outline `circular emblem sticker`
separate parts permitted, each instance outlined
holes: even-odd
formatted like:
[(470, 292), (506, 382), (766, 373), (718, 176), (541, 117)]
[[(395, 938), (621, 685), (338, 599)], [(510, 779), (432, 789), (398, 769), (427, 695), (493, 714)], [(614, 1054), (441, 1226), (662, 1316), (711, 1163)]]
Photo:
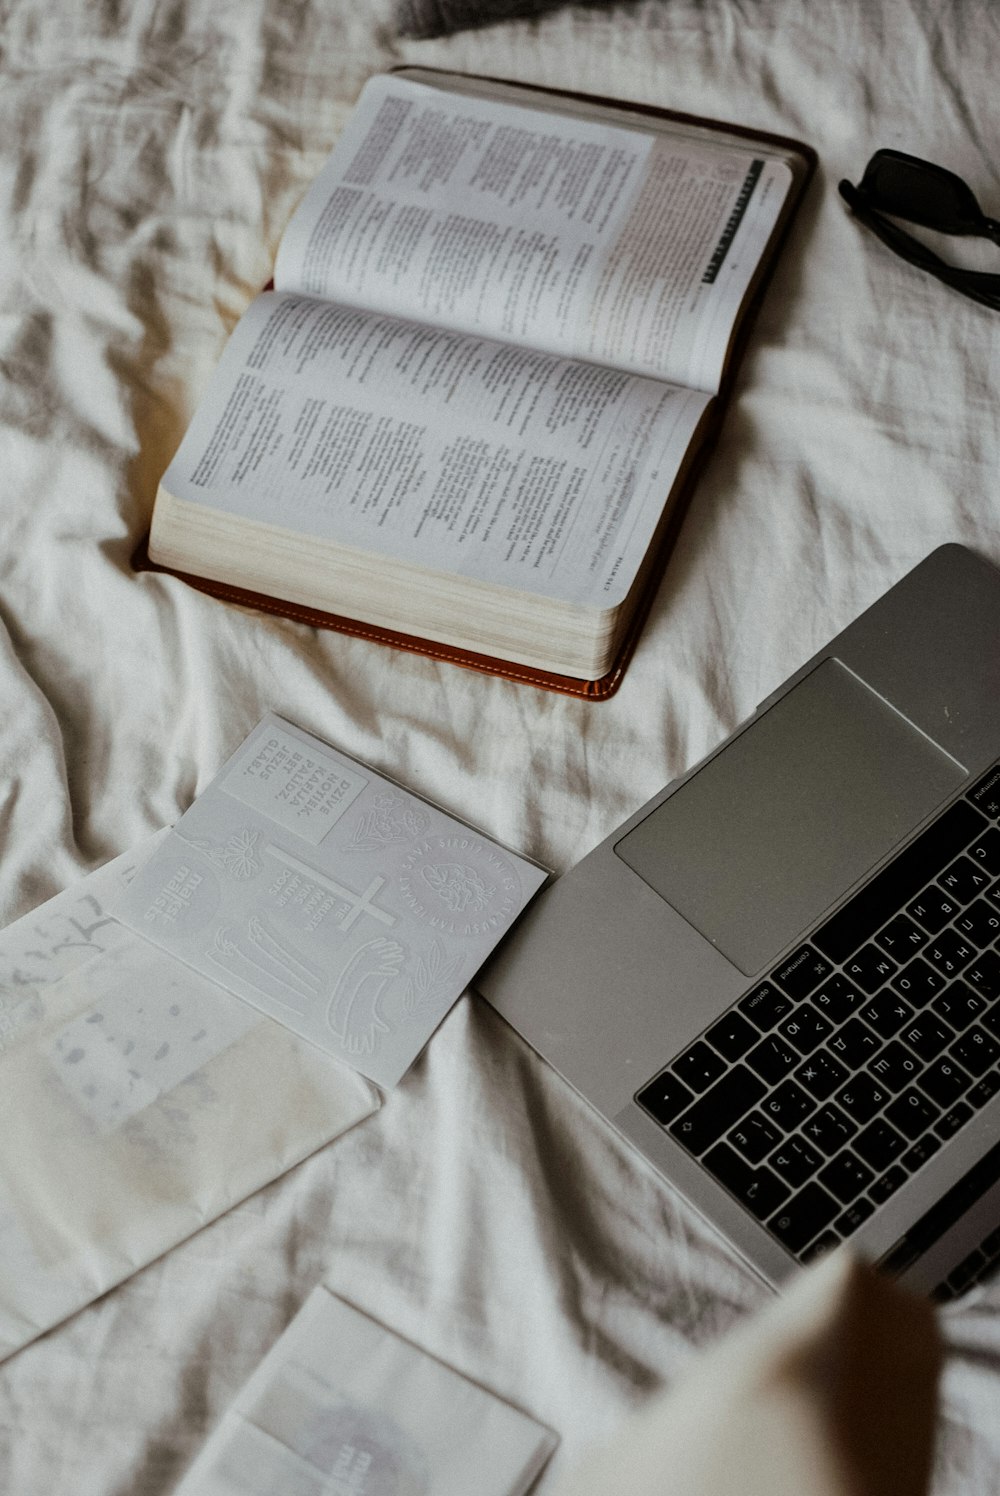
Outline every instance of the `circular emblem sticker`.
[(461, 936), (491, 936), (501, 932), (518, 910), (521, 900), (521, 883), (515, 868), (495, 849), (469, 834), (458, 833), (424, 839), (404, 857), (399, 877), (400, 892), (409, 909), (438, 931)]
[(391, 1418), (377, 1410), (345, 1402), (337, 1408), (324, 1410), (302, 1433), (302, 1451), (310, 1462), (329, 1477), (324, 1489), (331, 1496), (426, 1496), (428, 1489), (426, 1469), (420, 1450)]

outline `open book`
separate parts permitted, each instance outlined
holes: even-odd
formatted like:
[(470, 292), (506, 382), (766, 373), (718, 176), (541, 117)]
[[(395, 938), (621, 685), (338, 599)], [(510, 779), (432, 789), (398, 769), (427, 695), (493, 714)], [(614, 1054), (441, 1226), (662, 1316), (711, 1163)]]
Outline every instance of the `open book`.
[(642, 615), (674, 508), (710, 435), (744, 321), (813, 166), (809, 149), (775, 137), (481, 79), (408, 68), (370, 81), (325, 167), (290, 222), (279, 248), (273, 290), (258, 296), (237, 325), (156, 498), (149, 548), (152, 563), (196, 577), (223, 596), (582, 694), (605, 695), (616, 685)]

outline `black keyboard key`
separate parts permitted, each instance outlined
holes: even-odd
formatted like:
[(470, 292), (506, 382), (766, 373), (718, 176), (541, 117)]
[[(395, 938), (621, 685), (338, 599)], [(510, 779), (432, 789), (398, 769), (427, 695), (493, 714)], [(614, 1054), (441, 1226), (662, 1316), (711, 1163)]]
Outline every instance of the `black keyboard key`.
[(975, 1021), (985, 1012), (989, 1005), (988, 999), (962, 981), (957, 981), (950, 984), (931, 1004), (932, 1010), (952, 1028), (958, 1032), (962, 1031)]
[(678, 1077), (696, 1093), (702, 1093), (722, 1075), (726, 1068), (724, 1061), (705, 1042), (698, 1040), (672, 1063), (671, 1068)]
[[(1000, 1176), (1000, 1143), (994, 1145), (916, 1221), (903, 1238), (880, 1263), (880, 1269), (890, 1276), (901, 1274), (913, 1263), (955, 1223), (963, 1217), (995, 1184)], [(972, 1113), (965, 1107), (966, 1120)], [(941, 1123), (936, 1131), (941, 1132)]]
[(854, 1139), (852, 1146), (857, 1153), (878, 1172), (886, 1169), (905, 1149), (905, 1141), (898, 1131), (883, 1119), (879, 1118), (872, 1122)]
[(980, 1017), (981, 1025), (995, 1036), (1000, 1037), (1000, 1002), (994, 1002), (984, 1010)]
[(833, 1250), (840, 1245), (840, 1239), (834, 1229), (827, 1229), (799, 1254), (800, 1263), (807, 1265)]
[(863, 1197), (855, 1202), (835, 1221), (835, 1228), (839, 1233), (841, 1237), (847, 1237), (859, 1228), (874, 1212), (875, 1206), (867, 1199)]
[(1000, 998), (1000, 955), (995, 951), (988, 951), (980, 954), (964, 971), (963, 980), (990, 999)]
[(793, 1189), (797, 1189), (816, 1173), (823, 1163), (824, 1156), (801, 1137), (791, 1136), (769, 1158), (768, 1163)]
[(637, 1102), (655, 1118), (661, 1125), (665, 1126), (695, 1099), (693, 1093), (669, 1071), (664, 1071), (640, 1092), (636, 1098)]
[(965, 905), (985, 891), (991, 881), (988, 873), (965, 855), (957, 860), (937, 881), (945, 893)]
[(857, 1131), (856, 1124), (833, 1103), (826, 1103), (809, 1120), (802, 1130), (803, 1135), (811, 1145), (818, 1148), (827, 1157), (832, 1157)]
[(1000, 879), (989, 887), (986, 892), (986, 898), (992, 903), (1000, 908)]
[(850, 1079), (835, 1096), (836, 1103), (856, 1124), (862, 1125), (875, 1116), (890, 1099), (891, 1094), (885, 1087), (880, 1085), (867, 1073), (861, 1072)]
[(826, 1100), (847, 1078), (850, 1072), (843, 1065), (824, 1050), (819, 1050), (806, 1059), (794, 1073), (794, 1079), (818, 1101)]
[(1000, 819), (1000, 765), (995, 765), (986, 773), (968, 793), (968, 798), (982, 814), (994, 820)]
[(857, 1018), (851, 1018), (830, 1039), (828, 1048), (851, 1069), (858, 1069), (882, 1047), (882, 1040)]
[(972, 1117), (973, 1112), (966, 1102), (960, 1101), (953, 1106), (940, 1120), (935, 1126), (935, 1132), (944, 1141), (950, 1139)]
[(771, 1034), (746, 1056), (746, 1063), (764, 1080), (769, 1084), (775, 1084), (790, 1072), (798, 1063), (800, 1058), (797, 1052), (776, 1035)]
[(899, 1036), (925, 1063), (929, 1063), (941, 1053), (955, 1036), (953, 1030), (933, 1013), (925, 1011), (904, 1028)]
[(1000, 829), (989, 829), (968, 848), (968, 855), (979, 865), (985, 869), (994, 878), (1000, 875)]
[(906, 1172), (897, 1164), (885, 1172), (869, 1189), (869, 1197), (877, 1204), (884, 1203), (906, 1180)]
[(813, 1006), (833, 1023), (837, 1025), (845, 1021), (864, 1000), (864, 996), (859, 989), (853, 986), (840, 974), (835, 974), (823, 982), (812, 995), (810, 1001)]
[(742, 1058), (746, 1052), (759, 1039), (759, 1033), (749, 1022), (736, 1011), (731, 1011), (707, 1030), (705, 1036), (708, 1042), (728, 1060), (734, 1062)]
[(887, 1121), (900, 1131), (911, 1143), (920, 1137), (940, 1115), (940, 1109), (934, 1102), (913, 1087), (902, 1093), (886, 1110), (885, 1115)]
[(804, 1002), (788, 1017), (779, 1025), (778, 1033), (796, 1048), (801, 1055), (809, 1055), (832, 1030), (832, 1025), (828, 1019), (814, 1009), (809, 1002)]
[(821, 1170), (818, 1180), (844, 1205), (849, 1204), (866, 1189), (875, 1177), (873, 1171), (858, 1158), (848, 1147), (840, 1153)]
[(900, 914), (886, 925), (875, 938), (877, 944), (900, 964), (908, 960), (919, 951), (930, 937), (905, 915)]
[(967, 1102), (978, 1110), (987, 1103), (1000, 1089), (1000, 1075), (994, 1070), (987, 1073), (966, 1095)]
[(998, 1253), (1000, 1253), (1000, 1228), (997, 1228), (988, 1235), (981, 1243), (981, 1250), (985, 1253), (988, 1258), (992, 1258)]
[(977, 948), (969, 941), (956, 933), (953, 928), (944, 931), (924, 949), (923, 957), (947, 978), (955, 977), (978, 953)]
[(880, 1052), (869, 1064), (868, 1069), (874, 1080), (895, 1094), (915, 1080), (923, 1067), (921, 1061), (895, 1039)]
[(958, 910), (958, 903), (954, 898), (946, 894), (936, 885), (932, 884), (921, 892), (913, 901), (906, 906), (906, 913), (914, 919), (932, 935), (939, 933), (953, 918)]
[(894, 977), (891, 984), (892, 988), (916, 1007), (921, 1007), (946, 985), (946, 979), (925, 961), (918, 957), (913, 960)]
[(767, 1154), (781, 1142), (782, 1134), (758, 1111), (751, 1111), (728, 1136), (728, 1140), (743, 1156), (749, 1162), (755, 1165), (763, 1161)]
[(902, 1166), (910, 1173), (914, 1173), (936, 1153), (940, 1150), (941, 1142), (931, 1133), (925, 1133), (904, 1155), (901, 1161)]
[(759, 984), (737, 1004), (739, 1011), (762, 1031), (769, 1031), (793, 1006), (792, 1000), (782, 993), (771, 983), (766, 981)]
[(907, 1001), (891, 990), (886, 990), (868, 1001), (859, 1011), (859, 1017), (882, 1037), (887, 1039), (892, 1037), (913, 1014), (914, 1010)]
[(670, 1133), (691, 1152), (698, 1155), (728, 1132), (748, 1111), (752, 1109), (766, 1092), (764, 1084), (743, 1065), (735, 1067), (705, 1093), (670, 1126)]
[(949, 1287), (955, 1295), (962, 1293), (973, 1284), (979, 1273), (987, 1264), (986, 1255), (979, 1249), (974, 1249), (958, 1266), (948, 1277), (947, 1282)]
[(959, 916), (955, 922), (955, 929), (964, 938), (980, 949), (985, 949), (1000, 937), (1000, 911), (985, 899), (975, 899)]
[(951, 1048), (949, 1053), (977, 1079), (992, 1066), (1000, 1054), (1000, 1044), (979, 1026), (975, 1026), (967, 1031)]
[(889, 956), (873, 944), (867, 944), (845, 963), (844, 970), (848, 980), (861, 987), (864, 992), (870, 995), (877, 991), (898, 969), (897, 963)]
[(992, 875), (978, 863), (973, 863), (971, 858), (962, 859), (973, 869), (973, 873), (968, 875), (968, 886), (975, 886), (975, 892), (980, 893), (997, 903), (997, 898), (991, 889)]
[(793, 1254), (797, 1254), (827, 1227), (839, 1212), (840, 1207), (830, 1194), (815, 1182), (810, 1182), (797, 1194), (784, 1204), (768, 1224), (771, 1231)]
[(943, 1108), (948, 1108), (967, 1092), (972, 1085), (972, 1081), (967, 1072), (948, 1056), (943, 1056), (931, 1064), (919, 1077), (919, 1086)]
[(813, 944), (838, 965), (873, 935), (964, 849), (986, 822), (967, 800), (959, 800), (918, 836), (860, 891), (849, 900), (813, 937)]
[(987, 1254), (980, 1248), (970, 1253), (949, 1277), (948, 1282), (957, 1292), (962, 1292), (967, 1287), (977, 1281), (989, 1265), (989, 1259)]
[(766, 1167), (753, 1168), (724, 1142), (712, 1148), (703, 1159), (704, 1166), (758, 1219), (762, 1220), (773, 1213), (789, 1195), (789, 1187)]
[(813, 1111), (815, 1104), (805, 1091), (791, 1080), (786, 1080), (768, 1095), (762, 1105), (762, 1109), (769, 1120), (775, 1121), (787, 1132), (797, 1127), (801, 1121)]
[(800, 999), (808, 995), (823, 979), (831, 974), (832, 970), (830, 963), (809, 945), (804, 945), (791, 954), (771, 975), (773, 980), (786, 994), (795, 999)]

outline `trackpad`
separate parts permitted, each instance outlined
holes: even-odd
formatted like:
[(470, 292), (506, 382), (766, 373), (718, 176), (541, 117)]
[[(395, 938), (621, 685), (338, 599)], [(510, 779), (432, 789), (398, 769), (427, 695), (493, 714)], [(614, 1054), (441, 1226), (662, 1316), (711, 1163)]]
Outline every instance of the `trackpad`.
[(616, 845), (615, 852), (630, 867), (746, 975), (755, 975), (898, 843), (964, 779), (966, 770), (837, 660), (825, 660)]

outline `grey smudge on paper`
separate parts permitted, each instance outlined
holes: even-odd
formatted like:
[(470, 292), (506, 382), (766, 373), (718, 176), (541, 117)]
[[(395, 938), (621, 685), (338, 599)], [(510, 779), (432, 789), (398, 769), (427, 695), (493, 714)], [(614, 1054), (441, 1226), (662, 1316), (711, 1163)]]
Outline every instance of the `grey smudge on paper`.
[(44, 1051), (66, 1093), (101, 1132), (112, 1129), (175, 1089), (250, 1029), (258, 1020), (248, 1007), (190, 974), (164, 980), (151, 989), (148, 963), (152, 956), (135, 965), (110, 958), (102, 966), (100, 1007), (82, 1011), (54, 1036)]

